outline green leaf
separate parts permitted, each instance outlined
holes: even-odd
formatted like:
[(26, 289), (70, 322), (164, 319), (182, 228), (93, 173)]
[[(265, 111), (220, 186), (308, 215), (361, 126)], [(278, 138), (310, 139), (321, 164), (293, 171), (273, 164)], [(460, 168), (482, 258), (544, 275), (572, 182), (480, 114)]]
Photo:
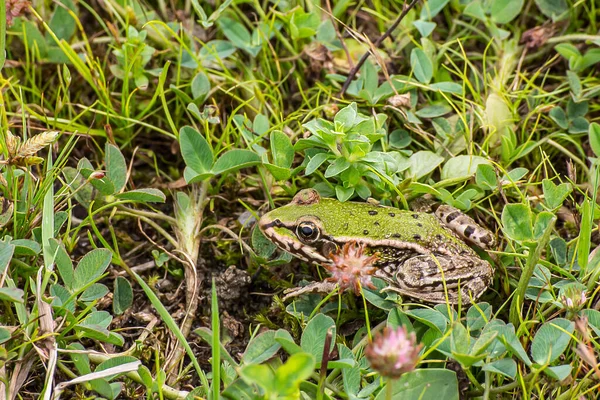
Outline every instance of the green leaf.
[(255, 134), (259, 136), (261, 136), (269, 131), (270, 125), (268, 117), (263, 114), (257, 114), (252, 124), (252, 129)]
[(267, 163), (262, 163), (273, 176), (277, 181), (282, 181), (287, 180), (291, 176), (292, 172), (290, 168), (286, 168), (280, 167), (279, 166)]
[(470, 331), (475, 331), (483, 329), (486, 325), (491, 320), (492, 316), (492, 306), (488, 303), (483, 302), (471, 306), (467, 313), (467, 326)]
[(442, 104), (435, 104), (437, 105), (432, 105), (424, 107), (416, 111), (415, 114), (419, 117), (425, 119), (430, 119), (440, 117), (452, 111), (452, 108), (446, 105)]
[(240, 363), (247, 365), (252, 364), (259, 364), (273, 357), (279, 350), (281, 346), (275, 339), (276, 331), (270, 330), (262, 333), (253, 338), (247, 346)]
[(239, 22), (228, 17), (221, 16), (218, 20), (218, 24), (222, 32), (233, 45), (248, 52), (255, 57), (260, 49), (260, 47), (253, 46), (251, 34), (245, 26)]
[(20, 303), (23, 303), (23, 298), (24, 294), (23, 290), (22, 290), (18, 288), (13, 288), (4, 287), (0, 288), (0, 300), (4, 301)]
[(129, 281), (122, 277), (116, 277), (114, 284), (113, 311), (115, 315), (119, 315), (126, 311), (133, 303), (133, 294), (132, 287)]
[(458, 84), (459, 83), (448, 81), (444, 81), (446, 82), (439, 82), (430, 84), (429, 87), (432, 90), (439, 90), (440, 92), (447, 93), (452, 93), (460, 95), (464, 94), (463, 93), (463, 89), (462, 85)]
[[(73, 12), (76, 16), (78, 15), (77, 8), (72, 0), (61, 0), (60, 4), (56, 3), (54, 12), (48, 24), (51, 30), (56, 36), (60, 40), (70, 41), (76, 30), (76, 20), (70, 15), (69, 10)], [(46, 34), (46, 39), (51, 41), (50, 35)]]
[(89, 302), (97, 300), (105, 296), (109, 291), (105, 285), (97, 283), (94, 283), (86, 289), (81, 295), (78, 300), (84, 302)]
[(567, 115), (569, 120), (573, 120), (579, 117), (583, 117), (587, 114), (589, 109), (589, 105), (588, 101), (584, 101), (576, 102), (569, 98), (567, 105)]
[(109, 249), (94, 249), (85, 255), (79, 262), (74, 272), (74, 280), (73, 289), (77, 291), (92, 282), (98, 279), (105, 271), (108, 267), (111, 261), (112, 253)]
[(497, 176), (495, 170), (493, 166), (487, 163), (478, 164), (475, 178), (477, 186), (485, 190), (494, 190), (498, 188)]
[(4, 328), (0, 328), (0, 344), (2, 344), (8, 341), (11, 337), (11, 333), (8, 329)]
[(182, 156), (187, 166), (197, 174), (201, 174), (209, 172), (211, 170), (214, 160), (213, 152), (207, 140), (196, 130), (190, 126), (184, 126), (179, 133), (179, 139)]
[(4, 274), (4, 272), (12, 259), (15, 248), (14, 244), (9, 243), (5, 239), (0, 242), (0, 276)]
[(432, 19), (448, 4), (449, 0), (429, 0), (424, 3), (421, 9), (420, 18), (423, 19)]
[(494, 22), (499, 24), (503, 24), (507, 23), (511, 21), (520, 14), (523, 6), (524, 2), (523, 0), (496, 0), (491, 3), (492, 4), (490, 12), (491, 14), (491, 18)]
[(586, 270), (591, 246), (591, 236), (593, 212), (590, 198), (585, 198), (581, 207), (581, 220), (578, 240), (577, 253), (577, 261), (583, 273)]
[(566, 198), (571, 192), (571, 185), (568, 183), (562, 183), (559, 185), (557, 185), (552, 181), (548, 179), (543, 179), (542, 184), (545, 202), (550, 209), (555, 209), (561, 206)]
[(449, 179), (465, 179), (474, 176), (479, 166), (483, 164), (490, 164), (489, 160), (483, 157), (477, 156), (461, 155), (449, 159), (444, 165), (442, 169), (441, 176), (442, 180)]
[(569, 43), (561, 43), (557, 45), (554, 48), (560, 55), (567, 59), (571, 63), (573, 59), (574, 60), (581, 58), (581, 54), (579, 50), (573, 45)]
[(452, 353), (464, 354), (465, 355), (469, 353), (470, 339), (471, 339), (467, 330), (460, 321), (455, 321), (452, 325), (452, 329), (450, 339), (451, 349)]
[(449, 322), (448, 318), (438, 311), (434, 309), (423, 308), (421, 309), (415, 309), (407, 310), (406, 313), (414, 318), (420, 322), (435, 329), (441, 333), (445, 333)]
[(341, 157), (338, 157), (334, 162), (329, 165), (324, 174), (325, 177), (327, 178), (331, 177), (336, 176), (347, 170), (350, 166), (351, 165), (349, 161), (345, 158)]
[(332, 338), (330, 345), (329, 352), (333, 350), (335, 344), (336, 332), (335, 322), (332, 318), (323, 314), (318, 314), (310, 320), (302, 333), (300, 347), (306, 352), (313, 355), (317, 363), (321, 361), (322, 359), (327, 332), (330, 331)]
[(585, 309), (581, 311), (581, 313), (588, 318), (588, 323), (590, 327), (594, 332), (597, 337), (600, 337), (600, 311), (599, 311), (592, 309)]
[(497, 339), (511, 351), (515, 355), (527, 365), (530, 366), (532, 363), (515, 333), (514, 326), (511, 324), (507, 324), (500, 320), (495, 319), (491, 321), (486, 326), (483, 331), (483, 333), (490, 332), (497, 332), (498, 334)]
[(518, 167), (510, 171), (505, 175), (503, 176), (501, 180), (504, 181), (517, 182), (522, 178), (529, 172), (527, 168)]
[(204, 72), (200, 71), (196, 75), (192, 81), (191, 88), (193, 99), (200, 102), (204, 102), (211, 88), (211, 84), (207, 76)]
[(424, 83), (429, 83), (433, 76), (433, 66), (431, 61), (427, 55), (422, 49), (418, 48), (414, 48), (411, 52), (410, 61), (411, 65), (414, 75), (419, 82)]
[[(19, 34), (20, 33), (24, 32), (23, 38), (29, 51), (34, 51), (39, 54), (40, 58), (45, 58), (48, 53), (48, 45), (46, 40), (37, 27), (33, 22), (25, 20), (22, 21), (18, 19), (16, 20), (20, 22), (15, 25), (14, 29), (18, 29)], [(19, 27), (19, 23), (21, 24)]]
[(289, 332), (283, 329), (279, 329), (275, 335), (275, 340), (282, 345), (285, 351), (292, 355), (297, 353), (302, 352), (302, 348), (296, 344), (293, 338)]
[(113, 194), (121, 191), (125, 186), (127, 178), (127, 165), (124, 157), (118, 147), (108, 142), (105, 147), (106, 169), (107, 167), (106, 176), (113, 185), (114, 190)]
[(311, 354), (305, 353), (297, 353), (288, 358), (288, 360), (275, 371), (275, 385), (279, 396), (286, 396), (299, 398), (299, 387), (301, 383), (309, 378), (314, 370), (315, 358)]
[(512, 359), (508, 358), (504, 358), (487, 363), (485, 363), (482, 370), (501, 374), (514, 380), (516, 376), (517, 370), (517, 366), (516, 362)]
[(312, 174), (315, 171), (328, 159), (334, 156), (328, 153), (323, 152), (325, 153), (318, 153), (311, 157), (308, 162), (305, 169), (305, 174), (308, 175)]
[(541, 12), (546, 16), (554, 21), (556, 21), (563, 18), (557, 18), (561, 16), (563, 17), (568, 16), (569, 7), (566, 0), (535, 0), (535, 2)]
[[(458, 381), (455, 372), (445, 369), (429, 368), (427, 369), (419, 369), (403, 374), (399, 379), (391, 380), (388, 384), (393, 384), (392, 393), (392, 400), (415, 400), (432, 399), (459, 400)], [(386, 400), (386, 388), (383, 388), (375, 398), (377, 400)]]
[[(357, 362), (357, 364), (350, 368), (345, 368), (341, 370), (342, 374), (343, 385), (344, 391), (348, 394), (356, 396), (360, 389), (361, 377), (360, 370), (360, 366)], [(340, 358), (351, 358), (355, 356), (350, 349), (342, 344), (338, 344), (338, 352)]]
[(409, 159), (410, 167), (407, 172), (407, 176), (417, 179), (429, 174), (443, 162), (444, 158), (430, 151), (418, 151), (411, 155)]
[(580, 99), (582, 90), (582, 85), (578, 75), (575, 72), (568, 70), (566, 72), (569, 85), (573, 94), (576, 99)]
[(566, 114), (562, 108), (558, 106), (555, 106), (550, 110), (549, 115), (552, 120), (561, 128), (563, 129), (567, 129), (569, 124)]
[(29, 239), (15, 239), (17, 240), (12, 240), (11, 244), (14, 245), (14, 255), (33, 256), (38, 255), (41, 251), (41, 247), (39, 243), (33, 240)]
[(280, 167), (289, 169), (292, 165), (294, 157), (294, 149), (292, 145), (291, 140), (288, 135), (278, 130), (276, 130), (271, 133), (270, 140), (271, 149), (273, 161), (273, 165), (274, 164)]
[(437, 26), (436, 23), (422, 20), (417, 20), (412, 23), (417, 29), (421, 35), (422, 37), (426, 37), (430, 35), (431, 33), (435, 28)]
[(292, 39), (299, 39), (308, 38), (316, 34), (320, 23), (320, 19), (317, 13), (310, 12), (306, 12), (299, 7), (292, 15), (290, 22), (290, 31)]
[(530, 240), (533, 238), (532, 221), (532, 217), (530, 209), (526, 204), (509, 204), (504, 207), (501, 218), (505, 234), (513, 240), (522, 241)]
[(252, 232), (252, 237), (251, 239), (252, 243), (252, 247), (260, 257), (269, 258), (276, 251), (277, 247), (273, 242), (267, 239), (259, 228), (256, 225)]
[(349, 200), (353, 195), (355, 191), (356, 190), (352, 187), (346, 188), (340, 185), (336, 185), (335, 190), (337, 199), (342, 202)]
[(551, 227), (554, 223), (556, 219), (554, 213), (547, 211), (541, 211), (536, 217), (534, 225), (534, 239), (537, 240), (541, 239), (548, 229), (551, 229)]
[(571, 340), (571, 335), (574, 330), (574, 322), (561, 318), (556, 318), (546, 323), (536, 332), (531, 345), (531, 353), (533, 360), (539, 364), (544, 365), (550, 364), (559, 358), (567, 348)]
[(137, 189), (117, 194), (115, 197), (125, 200), (129, 200), (137, 202), (148, 203), (154, 202), (157, 203), (165, 203), (166, 197), (164, 193), (158, 189), (152, 188), (145, 188), (143, 189)]
[(545, 373), (549, 376), (557, 380), (562, 381), (566, 379), (570, 376), (572, 370), (572, 366), (570, 365), (561, 365), (557, 366), (551, 366), (545, 369), (544, 370), (544, 374)]
[(589, 125), (589, 129), (588, 134), (590, 145), (596, 157), (600, 157), (600, 124), (594, 122)]
[(587, 133), (589, 130), (589, 123), (586, 118), (582, 117), (577, 117), (572, 120), (571, 120), (569, 125), (568, 132), (571, 134), (576, 134)]
[(357, 115), (357, 106), (354, 102), (343, 108), (336, 114), (334, 118), (334, 122), (336, 125), (339, 124), (343, 126), (345, 131), (349, 130), (350, 128), (354, 126)]
[(263, 389), (266, 392), (270, 394), (275, 393), (276, 390), (275, 385), (275, 376), (271, 368), (265, 365), (249, 364), (251, 365), (245, 365), (240, 371), (240, 375), (248, 384), (252, 385), (256, 385)]
[(487, 20), (481, 1), (478, 0), (474, 0), (469, 2), (463, 11), (464, 14), (479, 20), (483, 22)]
[(215, 174), (224, 174), (228, 173), (259, 164), (261, 161), (260, 156), (253, 151), (241, 149), (234, 149), (224, 153), (218, 158), (213, 167), (212, 172)]

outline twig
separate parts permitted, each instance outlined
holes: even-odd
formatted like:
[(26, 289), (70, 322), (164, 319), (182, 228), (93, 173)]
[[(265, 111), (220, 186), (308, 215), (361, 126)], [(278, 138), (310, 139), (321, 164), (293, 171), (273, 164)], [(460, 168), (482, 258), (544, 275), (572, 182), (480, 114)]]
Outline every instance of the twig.
[(340, 32), (336, 25), (336, 19), (332, 11), (330, 0), (326, 0), (326, 2), (327, 10), (331, 20), (333, 26), (337, 37), (344, 51), (348, 61), (348, 65), (352, 68), (354, 67), (353, 63), (352, 58)]
[[(374, 48), (378, 48), (383, 41), (388, 38), (404, 18), (411, 9), (417, 4), (419, 0), (413, 0), (412, 2), (403, 8), (403, 10), (396, 20), (384, 34), (377, 39), (373, 45)], [(370, 53), (368, 50), (361, 58), (358, 62), (351, 70), (349, 74), (347, 79), (344, 84), (341, 91), (340, 96), (344, 95), (349, 85), (358, 71), (364, 63), (368, 57)]]

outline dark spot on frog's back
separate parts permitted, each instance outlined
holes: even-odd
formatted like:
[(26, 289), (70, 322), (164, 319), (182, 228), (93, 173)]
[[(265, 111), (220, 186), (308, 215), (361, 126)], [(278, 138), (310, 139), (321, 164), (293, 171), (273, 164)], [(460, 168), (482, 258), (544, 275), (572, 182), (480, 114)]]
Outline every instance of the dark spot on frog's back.
[(390, 217), (395, 217), (395, 213), (391, 212), (388, 213)]
[(423, 227), (424, 226), (420, 223), (415, 224), (419, 227)]
[(460, 211), (455, 211), (451, 213), (446, 217), (446, 222), (449, 223), (451, 222), (462, 214)]
[(368, 213), (369, 215), (374, 216), (378, 214), (378, 212), (374, 210), (369, 210)]
[(363, 232), (364, 235), (368, 235), (369, 233), (369, 231), (365, 229)]
[(443, 238), (441, 234), (436, 234), (436, 236), (435, 236), (437, 240), (442, 240)]
[(394, 233), (393, 235), (392, 233), (392, 237), (396, 238), (400, 238), (402, 236), (398, 233)]
[(413, 234), (413, 239), (416, 240), (421, 240), (421, 235), (417, 234), (415, 234), (414, 236)]
[(414, 219), (418, 219), (419, 217), (419, 215), (415, 213), (416, 214), (412, 214), (412, 216)]
[(380, 226), (380, 223), (377, 221), (375, 221), (374, 224), (376, 226)]
[(464, 233), (466, 237), (470, 237), (475, 231), (475, 228), (471, 226), (467, 226), (464, 232)]
[(345, 224), (344, 222), (343, 229), (347, 231), (349, 226), (348, 222), (346, 222)]
[(489, 234), (483, 236), (479, 239), (482, 243), (486, 244), (488, 244), (492, 243), (493, 239), (492, 238)]

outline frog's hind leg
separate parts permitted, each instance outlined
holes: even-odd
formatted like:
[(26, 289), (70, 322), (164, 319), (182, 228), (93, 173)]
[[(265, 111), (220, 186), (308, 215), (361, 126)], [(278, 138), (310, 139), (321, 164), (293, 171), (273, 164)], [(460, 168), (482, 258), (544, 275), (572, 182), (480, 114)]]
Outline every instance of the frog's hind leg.
[(448, 205), (440, 205), (435, 213), (436, 217), (448, 228), (455, 233), (465, 241), (483, 249), (490, 249), (494, 248), (496, 244), (496, 240), (492, 232), (480, 225), (467, 215), (458, 209), (455, 208)]
[(421, 255), (413, 257), (399, 265), (387, 266), (377, 274), (389, 284), (385, 290), (393, 291), (431, 303), (445, 303), (458, 304), (460, 295), (463, 304), (467, 304), (481, 296), (491, 282), (493, 271), (491, 266), (487, 261), (474, 259), (469, 257), (437, 255), (436, 256), (432, 255)]

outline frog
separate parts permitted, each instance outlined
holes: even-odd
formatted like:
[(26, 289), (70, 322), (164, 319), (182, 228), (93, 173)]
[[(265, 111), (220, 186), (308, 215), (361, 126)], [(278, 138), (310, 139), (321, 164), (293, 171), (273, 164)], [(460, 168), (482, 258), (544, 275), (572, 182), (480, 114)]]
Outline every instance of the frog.
[(442, 205), (433, 213), (404, 210), (371, 202), (340, 201), (330, 198), (321, 197), (315, 189), (305, 189), (298, 192), (289, 204), (277, 208), (263, 215), (257, 224), (265, 237), (281, 249), (306, 262), (327, 267), (346, 244), (355, 243), (373, 257), (374, 276), (384, 281), (386, 286), (383, 290), (397, 293), (427, 303), (469, 304), (479, 298), (487, 289), (493, 280), (494, 270), (491, 264), (466, 243), (488, 250), (495, 245), (494, 235), (461, 211), (450, 206)]

